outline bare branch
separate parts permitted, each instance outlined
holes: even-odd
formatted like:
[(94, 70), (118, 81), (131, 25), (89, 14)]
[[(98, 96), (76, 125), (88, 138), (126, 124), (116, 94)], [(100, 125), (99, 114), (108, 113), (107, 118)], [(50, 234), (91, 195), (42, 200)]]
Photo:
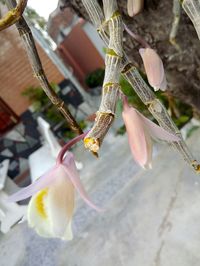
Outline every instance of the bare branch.
[(20, 0), (16, 7), (8, 11), (3, 18), (0, 19), (0, 31), (5, 29), (16, 23), (21, 17), (27, 5), (28, 0)]
[[(36, 47), (31, 31), (28, 25), (23, 17), (22, 17), (16, 22), (16, 26), (19, 33), (22, 39), (31, 65), (34, 73), (34, 76), (39, 80), (40, 84), (44, 91), (51, 101), (59, 110), (65, 118), (67, 121), (71, 129), (78, 134), (82, 134), (82, 131), (65, 104), (58, 96), (54, 91), (51, 86), (47, 78), (42, 66)], [(9, 8), (14, 8), (16, 4), (16, 0), (7, 0), (8, 9)]]

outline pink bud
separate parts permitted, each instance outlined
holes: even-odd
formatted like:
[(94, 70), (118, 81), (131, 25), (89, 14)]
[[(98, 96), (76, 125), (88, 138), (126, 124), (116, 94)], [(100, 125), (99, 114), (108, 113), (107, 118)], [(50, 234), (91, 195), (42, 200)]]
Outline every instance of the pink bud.
[(180, 140), (178, 137), (170, 133), (154, 123), (145, 117), (141, 114), (135, 109), (130, 107), (126, 99), (124, 99), (124, 106), (122, 115), (126, 128), (128, 136), (129, 143), (132, 154), (135, 160), (138, 164), (144, 168), (151, 168), (152, 154), (152, 138), (154, 138), (171, 142)]
[(142, 58), (149, 83), (154, 89), (156, 91), (160, 89), (163, 91), (165, 91), (167, 86), (166, 80), (163, 63), (160, 57), (159, 56), (153, 49), (149, 48), (143, 48), (139, 50), (139, 52)]
[(143, 9), (144, 4), (144, 0), (128, 0), (127, 3), (127, 7), (128, 15), (132, 17), (136, 15), (142, 11)]

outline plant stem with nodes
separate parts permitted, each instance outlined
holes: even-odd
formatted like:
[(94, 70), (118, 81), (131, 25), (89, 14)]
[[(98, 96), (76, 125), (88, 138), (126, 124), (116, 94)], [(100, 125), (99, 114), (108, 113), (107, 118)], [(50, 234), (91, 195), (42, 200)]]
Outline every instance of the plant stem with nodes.
[[(21, 18), (16, 22), (16, 26), (21, 38), (22, 38), (28, 57), (34, 73), (34, 75), (38, 80), (39, 81), (42, 88), (48, 97), (51, 101), (58, 109), (60, 111), (67, 121), (70, 127), (74, 132), (78, 134), (82, 134), (82, 131), (65, 104), (63, 100), (61, 100), (52, 88), (47, 78), (42, 66), (36, 47), (31, 31), (27, 23), (23, 17), (21, 15)], [(9, 9), (10, 8), (15, 8), (16, 4), (16, 0), (7, 0), (6, 3)]]
[(181, 3), (184, 10), (191, 20), (193, 24), (198, 35), (199, 40), (200, 38), (200, 0), (180, 0)]
[(27, 5), (27, 1), (29, 0), (20, 0), (17, 5), (17, 6), (8, 11), (4, 17), (0, 19), (0, 31), (5, 29), (16, 23), (21, 17)]
[(117, 11), (118, 9), (116, 1), (109, 1), (105, 0), (103, 2), (106, 19), (106, 24), (110, 33), (110, 37), (106, 54), (105, 63), (105, 75), (103, 85), (103, 89), (102, 98), (100, 106), (94, 125), (90, 131), (86, 136), (84, 140), (85, 146), (88, 149), (93, 152), (98, 152), (99, 148), (103, 141), (104, 137), (108, 131), (114, 119), (115, 114), (116, 100), (117, 102), (120, 87), (119, 82), (121, 68), (121, 64), (123, 52), (122, 45), (122, 22), (120, 14)]
[[(183, 157), (186, 162), (198, 173), (200, 173), (200, 164), (194, 159), (182, 137), (180, 132), (172, 120), (163, 104), (158, 100), (153, 92), (143, 79), (136, 67), (130, 62), (126, 54), (123, 52), (122, 64), (123, 66), (122, 71), (121, 71), (123, 75), (131, 85), (142, 101), (147, 107), (153, 116), (158, 122), (160, 126), (172, 133), (178, 135), (181, 141), (171, 143)], [(100, 36), (107, 46), (109, 43), (109, 35), (107, 27), (103, 13), (97, 1), (98, 0), (82, 0), (83, 4), (85, 7), (89, 15), (92, 22), (95, 26)]]

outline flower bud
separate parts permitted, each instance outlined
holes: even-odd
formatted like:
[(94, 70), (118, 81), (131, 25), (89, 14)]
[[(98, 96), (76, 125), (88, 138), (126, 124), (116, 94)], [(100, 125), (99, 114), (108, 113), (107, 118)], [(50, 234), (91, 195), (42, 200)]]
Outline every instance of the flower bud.
[(143, 48), (139, 50), (139, 52), (142, 58), (147, 76), (149, 84), (153, 87), (155, 91), (159, 90), (160, 89), (163, 91), (165, 91), (167, 86), (163, 63), (160, 57), (159, 56), (153, 49), (149, 48)]
[(128, 0), (127, 3), (127, 8), (128, 14), (131, 18), (132, 17), (136, 15), (142, 11), (143, 9), (144, 4), (144, 0)]

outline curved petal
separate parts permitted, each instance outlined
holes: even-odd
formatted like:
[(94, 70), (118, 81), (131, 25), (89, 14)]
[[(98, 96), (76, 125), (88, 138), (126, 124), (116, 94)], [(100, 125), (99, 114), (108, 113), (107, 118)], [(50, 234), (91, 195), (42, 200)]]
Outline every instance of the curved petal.
[(68, 223), (66, 230), (63, 237), (62, 236), (62, 240), (72, 240), (73, 239), (72, 224), (72, 220), (69, 220)]
[(122, 116), (127, 130), (129, 143), (132, 154), (136, 161), (137, 162), (143, 167), (146, 165), (149, 159), (149, 155), (146, 138), (147, 132), (145, 132), (143, 124), (135, 109), (130, 107), (126, 104), (124, 104), (124, 109), (122, 113)]
[(160, 87), (164, 78), (164, 69), (162, 61), (159, 56), (154, 50), (150, 48), (147, 48), (143, 49), (143, 48), (139, 50), (139, 52), (142, 58), (147, 76), (149, 83), (155, 90), (158, 90)]
[(65, 158), (63, 162), (62, 166), (68, 177), (70, 179), (74, 186), (78, 191), (83, 200), (92, 208), (100, 212), (104, 210), (102, 209), (97, 206), (91, 201), (84, 188), (80, 180), (78, 172), (76, 168), (75, 162), (73, 157), (69, 158)]
[(156, 124), (150, 120), (145, 117), (137, 111), (136, 111), (143, 121), (144, 124), (146, 129), (153, 138), (157, 138), (163, 140), (171, 142), (174, 141), (180, 141), (180, 138), (177, 136), (169, 132)]
[(39, 178), (33, 183), (26, 187), (21, 189), (17, 192), (12, 195), (9, 196), (8, 201), (13, 202), (21, 201), (22, 200), (30, 197), (35, 194), (39, 191), (49, 186), (56, 175), (55, 172), (56, 171), (58, 166), (54, 166), (53, 168)]
[(71, 228), (71, 222), (73, 214), (74, 208), (74, 187), (70, 179), (69, 179), (65, 176), (67, 175), (62, 166), (57, 171), (57, 178), (49, 189), (49, 191), (46, 204), (47, 208), (47, 213), (51, 224), (52, 230), (54, 237), (65, 238), (65, 240), (70, 240), (74, 237), (73, 236)]
[(152, 156), (153, 146), (151, 138), (152, 137), (148, 134), (144, 134), (146, 135), (147, 151), (148, 155), (147, 156), (147, 161), (145, 165), (144, 166), (145, 169), (152, 169)]

